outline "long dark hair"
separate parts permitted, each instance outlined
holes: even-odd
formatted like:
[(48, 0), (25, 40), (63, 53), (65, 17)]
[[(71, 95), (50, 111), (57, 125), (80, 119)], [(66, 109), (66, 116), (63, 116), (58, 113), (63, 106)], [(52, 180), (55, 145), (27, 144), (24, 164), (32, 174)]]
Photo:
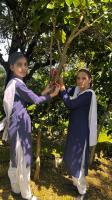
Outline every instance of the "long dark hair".
[(91, 79), (90, 88), (92, 87), (92, 76), (89, 70), (82, 68), (84, 69), (80, 69), (77, 73), (77, 75), (81, 72), (82, 72), (86, 73), (89, 79)]
[(10, 68), (10, 65), (14, 65), (19, 58), (25, 57), (26, 59), (26, 57), (23, 53), (19, 52), (15, 52), (13, 53), (9, 56), (9, 60), (8, 61), (9, 67), (6, 73), (6, 77), (5, 86), (6, 87), (8, 83), (11, 79), (13, 76), (13, 74)]
[(6, 88), (7, 85), (10, 80), (11, 80), (12, 76), (12, 71), (10, 69), (10, 67), (9, 67), (6, 73), (5, 88)]

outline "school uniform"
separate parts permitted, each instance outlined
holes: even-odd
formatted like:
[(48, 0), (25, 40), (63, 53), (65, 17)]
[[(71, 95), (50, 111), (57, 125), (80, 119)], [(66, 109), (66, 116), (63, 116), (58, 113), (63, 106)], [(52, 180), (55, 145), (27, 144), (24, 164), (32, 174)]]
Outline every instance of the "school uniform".
[(72, 87), (67, 90), (68, 91), (65, 90), (59, 93), (66, 106), (70, 110), (69, 119), (68, 133), (66, 141), (65, 149), (63, 158), (66, 167), (73, 180), (73, 184), (76, 185), (81, 195), (86, 193), (86, 182), (85, 178), (88, 174), (88, 170), (89, 150), (89, 146), (93, 146), (96, 145), (97, 141), (97, 114), (96, 97), (94, 91), (90, 89), (85, 90), (84, 92), (80, 92), (80, 91), (79, 87)]
[(26, 108), (27, 104), (39, 104), (50, 100), (51, 98), (49, 95), (41, 96), (36, 95), (32, 90), (28, 89), (24, 82), (20, 79), (19, 79), (15, 77), (10, 80), (10, 81), (7, 86), (4, 95), (4, 109), (6, 114), (6, 118), (3, 121), (5, 127), (6, 127), (3, 135), (3, 139), (5, 140), (9, 139), (10, 147), (10, 164), (8, 172), (12, 188), (12, 191), (16, 193), (20, 193), (21, 192), (22, 197), (26, 199), (30, 199), (31, 195), (32, 197), (30, 186), (30, 172), (32, 160), (32, 143), (31, 130), (32, 132), (31, 124), (31, 120)]

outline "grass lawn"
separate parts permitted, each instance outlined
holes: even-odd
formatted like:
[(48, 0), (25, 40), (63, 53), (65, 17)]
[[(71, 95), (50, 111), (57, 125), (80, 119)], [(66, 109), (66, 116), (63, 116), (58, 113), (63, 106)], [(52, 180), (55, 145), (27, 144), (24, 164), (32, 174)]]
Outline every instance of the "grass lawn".
[[(33, 193), (38, 196), (39, 196), (41, 200), (75, 200), (78, 194), (76, 189), (72, 184), (71, 179), (63, 168), (60, 168), (57, 170), (53, 168), (51, 163), (47, 162), (43, 162), (41, 169), (40, 182), (36, 183), (33, 180), (33, 175), (32, 178), (31, 185)], [(93, 168), (89, 170), (89, 176), (87, 177), (88, 185), (88, 193), (86, 197), (86, 200), (112, 200), (112, 159), (110, 159), (102, 158), (98, 159), (97, 156), (93, 165)], [(8, 163), (2, 163), (0, 169), (0, 200), (22, 200), (22, 198), (20, 197), (13, 197), (11, 194), (10, 184), (8, 179), (7, 174)], [(34, 174), (32, 170), (32, 175)]]

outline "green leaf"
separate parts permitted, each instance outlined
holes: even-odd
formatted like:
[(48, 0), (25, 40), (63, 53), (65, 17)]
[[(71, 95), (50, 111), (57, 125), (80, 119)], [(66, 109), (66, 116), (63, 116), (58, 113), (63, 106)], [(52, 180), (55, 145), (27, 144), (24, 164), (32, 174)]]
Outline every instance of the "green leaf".
[(89, 0), (85, 0), (85, 3), (87, 7), (90, 5), (90, 1)]
[(66, 39), (66, 34), (64, 30), (62, 28), (62, 43), (65, 43)]
[(66, 18), (64, 18), (64, 24), (67, 24), (68, 23), (68, 19)]
[(112, 0), (101, 0), (101, 2), (106, 3), (112, 2)]
[(38, 123), (35, 123), (34, 126), (36, 129), (40, 126), (39, 125)]
[(87, 1), (86, 0), (82, 0), (81, 3), (84, 7), (85, 6), (87, 5)]
[(29, 108), (26, 108), (30, 111), (34, 111), (36, 107), (36, 106), (37, 105), (33, 104), (27, 107)]
[(75, 7), (78, 7), (80, 4), (80, 0), (73, 0), (73, 3)]
[(75, 7), (78, 7), (80, 5), (84, 6), (88, 6), (89, 5), (89, 1), (87, 0), (73, 0), (73, 3)]
[(62, 7), (64, 7), (64, 2), (63, 2), (59, 5)]
[(54, 9), (55, 6), (54, 3), (49, 3), (47, 6), (48, 9)]
[(68, 6), (72, 6), (71, 5), (73, 2), (73, 0), (65, 0), (65, 1)]

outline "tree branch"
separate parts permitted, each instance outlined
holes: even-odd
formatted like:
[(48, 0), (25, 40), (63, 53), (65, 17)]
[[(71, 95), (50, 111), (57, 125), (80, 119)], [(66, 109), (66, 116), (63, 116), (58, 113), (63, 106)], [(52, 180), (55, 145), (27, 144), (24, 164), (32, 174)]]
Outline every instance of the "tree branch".
[(59, 40), (57, 38), (57, 40), (58, 51), (61, 58), (62, 54), (62, 53)]
[(52, 53), (53, 41), (55, 33), (56, 27), (56, 19), (55, 15), (53, 16), (52, 17), (53, 30), (51, 36), (50, 49), (50, 69), (52, 66)]
[(4, 60), (1, 53), (0, 54), (0, 64), (4, 67), (5, 71), (7, 71), (8, 65), (8, 63), (4, 61)]
[[(60, 74), (62, 70), (62, 66), (66, 63), (66, 57), (67, 51), (72, 41), (83, 32), (90, 28), (92, 26), (98, 21), (104, 17), (105, 15), (105, 14), (104, 12), (101, 16), (96, 19), (91, 23), (89, 25), (89, 23), (85, 25), (85, 26), (80, 29), (79, 28), (80, 25), (82, 20), (83, 20), (83, 16), (81, 16), (80, 21), (77, 27), (77, 28), (74, 29), (68, 39), (64, 47), (62, 54), (61, 61), (59, 65), (59, 74)], [(111, 9), (112, 10), (111, 8), (108, 12), (109, 13), (111, 13)]]
[(13, 0), (5, 0), (6, 5), (11, 9), (9, 10), (15, 10), (15, 9), (17, 6), (17, 1)]
[[(31, 69), (29, 74), (27, 75), (26, 80), (26, 81), (31, 78), (36, 71), (37, 70), (41, 67), (44, 67), (50, 65), (50, 60), (47, 60), (46, 63), (35, 63), (33, 68)], [(54, 60), (52, 60), (52, 63), (55, 64), (57, 62)]]
[(19, 38), (18, 34), (16, 30), (14, 30), (13, 33), (11, 44), (10, 50), (9, 51), (9, 55), (18, 50), (18, 48), (20, 44)]
[(26, 54), (26, 56), (29, 62), (31, 60), (31, 56), (34, 48), (37, 44), (37, 38), (39, 34), (36, 34), (33, 38), (31, 42), (28, 47)]

